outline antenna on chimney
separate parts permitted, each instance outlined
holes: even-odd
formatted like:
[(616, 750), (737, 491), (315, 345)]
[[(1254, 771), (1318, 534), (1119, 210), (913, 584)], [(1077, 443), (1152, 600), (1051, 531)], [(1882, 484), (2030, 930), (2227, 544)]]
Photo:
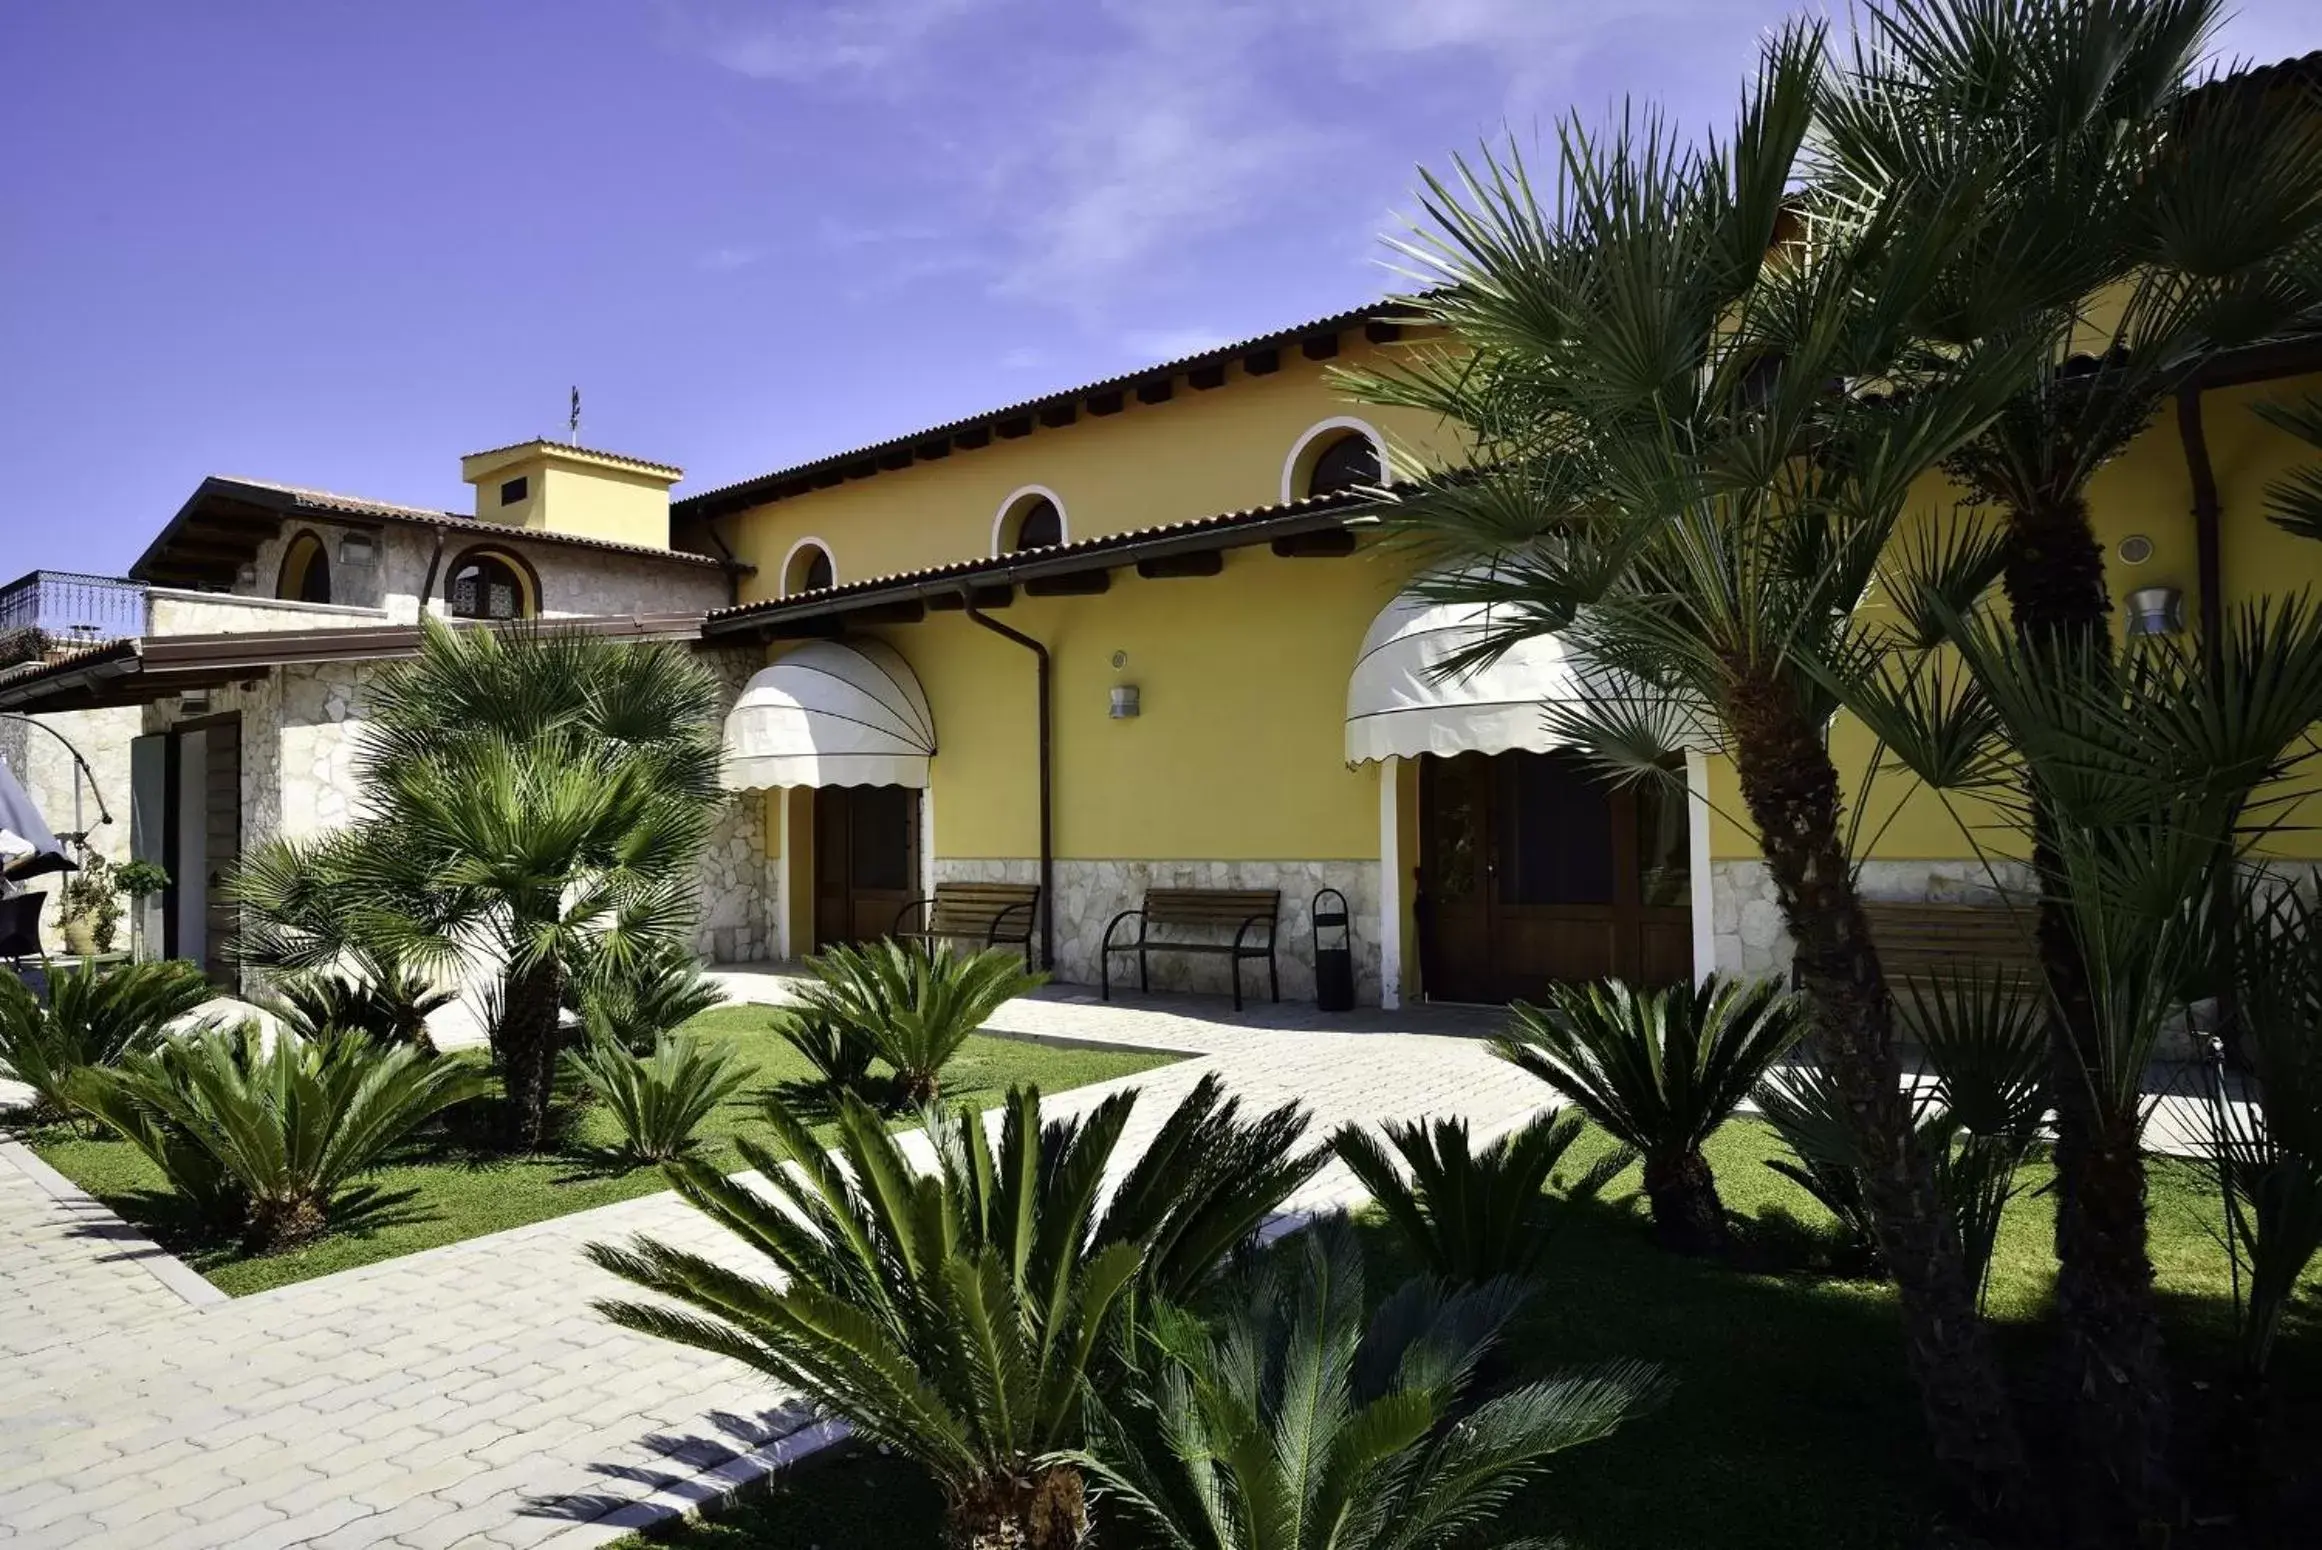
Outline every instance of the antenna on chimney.
[(579, 388), (575, 385), (571, 388), (568, 424), (569, 443), (578, 447), (581, 415), (581, 397)]

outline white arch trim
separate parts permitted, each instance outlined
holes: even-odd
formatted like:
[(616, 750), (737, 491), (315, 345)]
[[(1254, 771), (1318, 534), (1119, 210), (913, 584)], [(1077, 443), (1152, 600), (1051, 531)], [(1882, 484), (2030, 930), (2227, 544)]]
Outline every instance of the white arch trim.
[(837, 585), (839, 581), (834, 551), (828, 543), (818, 537), (810, 535), (797, 539), (785, 554), (777, 576), (778, 596), (790, 596), (790, 579), (793, 562), (801, 551), (810, 547), (818, 549), (831, 560), (832, 584)]
[(1035, 498), (1046, 498), (1058, 511), (1061, 543), (1071, 542), (1069, 512), (1062, 498), (1050, 488), (1039, 484), (1028, 484), (1013, 491), (1005, 497), (998, 507), (992, 523), (990, 553), (995, 558), (1007, 552), (1007, 525), (1012, 514)]
[(1284, 462), (1281, 475), (1280, 499), (1285, 505), (1303, 497), (1305, 492), (1298, 488), (1300, 468), (1307, 452), (1319, 441), (1349, 430), (1364, 434), (1371, 441), (1383, 475), (1388, 468), (1388, 448), (1385, 438), (1375, 426), (1364, 420), (1352, 417), (1332, 417), (1313, 425), (1297, 439)]

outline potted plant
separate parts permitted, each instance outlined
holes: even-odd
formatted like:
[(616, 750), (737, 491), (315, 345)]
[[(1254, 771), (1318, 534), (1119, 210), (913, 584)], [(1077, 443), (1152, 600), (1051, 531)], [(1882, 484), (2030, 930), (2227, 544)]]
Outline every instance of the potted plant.
[(167, 870), (151, 860), (137, 859), (113, 869), (113, 883), (116, 889), (133, 901), (136, 907), (132, 919), (132, 942), (140, 949), (139, 957), (158, 940), (153, 934), (158, 928), (158, 916), (151, 913), (146, 901), (160, 894), (170, 886), (171, 879)]
[(68, 952), (85, 957), (111, 951), (123, 909), (112, 863), (83, 840), (77, 844), (79, 870), (67, 876), (60, 893), (60, 928)]

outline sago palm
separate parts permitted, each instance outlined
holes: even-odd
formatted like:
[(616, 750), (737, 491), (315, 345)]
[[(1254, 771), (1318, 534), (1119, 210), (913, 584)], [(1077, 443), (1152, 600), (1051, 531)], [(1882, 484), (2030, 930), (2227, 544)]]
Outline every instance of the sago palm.
[(463, 1063), (423, 1055), (409, 1046), (384, 1047), (362, 1034), (335, 1034), (313, 1041), (266, 1034), (255, 1023), (180, 1038), (157, 1052), (131, 1056), (112, 1070), (92, 1070), (82, 1079), (82, 1101), (167, 1170), (179, 1159), (194, 1159), (183, 1187), (199, 1201), (229, 1189), (246, 1208), (244, 1243), (255, 1252), (306, 1242), (328, 1227), (332, 1204), (350, 1182), (376, 1167), (396, 1143), (427, 1118), (486, 1089), (483, 1075)]
[(732, 1048), (712, 1045), (688, 1034), (663, 1035), (650, 1055), (638, 1056), (610, 1037), (594, 1036), (586, 1049), (567, 1053), (566, 1060), (574, 1073), (620, 1125), (628, 1154), (640, 1162), (660, 1162), (679, 1156), (692, 1147), (699, 1127), (756, 1072)]
[[(837, 1146), (828, 1154), (804, 1119), (777, 1099), (764, 1106), (773, 1149), (741, 1136), (736, 1146), (760, 1177), (744, 1184), (697, 1160), (667, 1168), (679, 1194), (765, 1257), (778, 1280), (761, 1280), (651, 1239), (589, 1250), (598, 1265), (667, 1301), (602, 1301), (599, 1309), (621, 1325), (734, 1358), (767, 1373), (928, 1470), (944, 1489), (949, 1530), (960, 1545), (1046, 1549), (1080, 1544), (1087, 1525), (1082, 1467), (1056, 1455), (1080, 1442), (1084, 1385), (1112, 1359), (1109, 1343), (1134, 1299), (1195, 1291), (1314, 1165), (1290, 1155), (1305, 1122), (1291, 1109), (1244, 1124), (1207, 1081), (1179, 1107), (1103, 1209), (1105, 1180), (1138, 1095), (1118, 1093), (1084, 1116), (1042, 1122), (1036, 1088), (1010, 1091), (996, 1136), (973, 1111), (930, 1112), (935, 1166), (919, 1170), (876, 1110), (851, 1093), (840, 1097)], [(1192, 1142), (1221, 1143), (1216, 1159)]]
[(77, 1076), (86, 1069), (107, 1067), (158, 1042), (171, 1022), (191, 1012), (218, 994), (197, 965), (184, 960), (163, 960), (102, 969), (90, 961), (69, 972), (50, 974), (45, 1005), (14, 973), (0, 974), (0, 1073), (33, 1089), (35, 1117), (53, 1119), (69, 1116), (78, 1107), (73, 1096)]
[(899, 1099), (913, 1107), (934, 1100), (940, 1088), (940, 1073), (967, 1040), (1007, 1001), (1037, 988), (1046, 977), (1024, 971), (1018, 958), (997, 949), (969, 956), (885, 939), (856, 946), (835, 945), (807, 961), (813, 979), (800, 987), (795, 1017), (841, 1041), (858, 1041), (895, 1069)]
[(2028, 366), (2009, 342), (1926, 349), (1917, 316), (1982, 227), (1973, 179), (1911, 200), (1823, 201), (1799, 196), (1804, 144), (1824, 77), (1821, 32), (1795, 27), (1774, 40), (1732, 135), (1701, 149), (1685, 146), (1657, 115), (1634, 115), (1603, 137), (1573, 126), (1560, 135), (1553, 186), (1541, 188), (1518, 157), (1491, 157), (1427, 188), (1425, 226), (1404, 250), (1431, 288), (1409, 304), (1443, 332), (1392, 370), (1352, 380), (1360, 394), (1436, 414), (1472, 433), (1472, 455), (1444, 470), (1399, 469), (1409, 491), (1386, 509), (1431, 566), (1422, 594), (1492, 606), (1493, 625), (1452, 671), (1534, 634), (1562, 634), (1584, 670), (1578, 699), (1542, 711), (1560, 736), (1624, 779), (1660, 779), (1676, 746), (1718, 746), (1729, 754), (1791, 937), (1818, 1055), (1839, 1085), (1872, 1169), (1869, 1203), (1901, 1294), (1908, 1357), (1936, 1450), (1975, 1499), (1989, 1506), (2029, 1496), (2032, 1482), (2003, 1385), (1901, 1090), (1893, 1005), (1855, 885), (1856, 832), (1826, 735), (1838, 698), (1808, 665), (1868, 595), (1926, 476), (2001, 408)]
[(1668, 1387), (1654, 1370), (1636, 1363), (1537, 1381), (1495, 1396), (1479, 1393), (1478, 1370), (1523, 1301), (1517, 1282), (1498, 1280), (1448, 1291), (1427, 1280), (1410, 1281), (1366, 1315), (1363, 1255), (1345, 1223), (1328, 1221), (1285, 1250), (1215, 1329), (1175, 1309), (1150, 1322), (1138, 1379), (1093, 1403), (1089, 1447), (1072, 1457), (1090, 1473), (1108, 1518), (1171, 1550), (1440, 1550), (1482, 1542), (1513, 1546), (1540, 1542), (1492, 1537), (1514, 1492), (1543, 1473), (1552, 1454), (1603, 1438), (1662, 1399)]
[(1526, 1277), (1544, 1261), (1558, 1218), (1572, 1203), (1592, 1200), (1637, 1154), (1616, 1146), (1550, 1197), (1550, 1176), (1586, 1128), (1586, 1118), (1576, 1110), (1542, 1114), (1477, 1152), (1463, 1118), (1384, 1124), (1385, 1143), (1358, 1125), (1346, 1125), (1333, 1135), (1332, 1146), (1406, 1244), (1433, 1275), (1453, 1285), (1474, 1285), (1503, 1276)]
[(1729, 1240), (1725, 1214), (1703, 1147), (1803, 1031), (1799, 1008), (1777, 983), (1710, 977), (1696, 987), (1639, 992), (1618, 981), (1555, 987), (1545, 1007), (1515, 1006), (1511, 1029), (1493, 1043), (1494, 1054), (1547, 1083), (1642, 1159), (1643, 1183), (1659, 1233), (1669, 1245), (1690, 1254), (1716, 1251)]
[(242, 896), (257, 953), (286, 968), (334, 963), (348, 947), (427, 971), (486, 972), (496, 983), (495, 1055), (507, 1095), (510, 1140), (525, 1148), (544, 1145), (561, 1042), (560, 1009), (576, 964), (609, 975), (691, 933), (695, 863), (717, 795), (716, 684), (684, 650), (666, 645), (610, 645), (547, 626), (456, 629), (427, 619), (420, 657), (385, 669), (370, 690), (357, 768), (371, 799), (354, 826), (301, 846), (266, 848), (243, 871)]
[(724, 1003), (727, 995), (717, 982), (707, 975), (689, 943), (671, 940), (653, 949), (630, 954), (625, 961), (601, 965), (583, 963), (576, 975), (572, 998), (592, 1038), (611, 1039), (636, 1055), (650, 1055), (663, 1035), (674, 1033), (689, 1020)]
[(411, 1045), (425, 1053), (434, 1053), (427, 1018), (457, 1000), (456, 993), (436, 986), (426, 975), (404, 965), (374, 965), (362, 968), (343, 967), (287, 973), (260, 1003), (300, 1037), (316, 1038), (334, 1031), (363, 1032), (384, 1043)]

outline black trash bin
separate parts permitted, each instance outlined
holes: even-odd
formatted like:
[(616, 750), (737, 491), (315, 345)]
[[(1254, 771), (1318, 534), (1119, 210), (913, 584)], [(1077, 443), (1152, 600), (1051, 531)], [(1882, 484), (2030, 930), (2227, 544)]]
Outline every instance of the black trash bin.
[[(1337, 889), (1325, 888), (1315, 895), (1311, 906), (1317, 1003), (1319, 1009), (1326, 1012), (1351, 1011), (1355, 1005), (1351, 923), (1346, 897)], [(1335, 908), (1325, 904), (1325, 900), (1334, 901)]]

